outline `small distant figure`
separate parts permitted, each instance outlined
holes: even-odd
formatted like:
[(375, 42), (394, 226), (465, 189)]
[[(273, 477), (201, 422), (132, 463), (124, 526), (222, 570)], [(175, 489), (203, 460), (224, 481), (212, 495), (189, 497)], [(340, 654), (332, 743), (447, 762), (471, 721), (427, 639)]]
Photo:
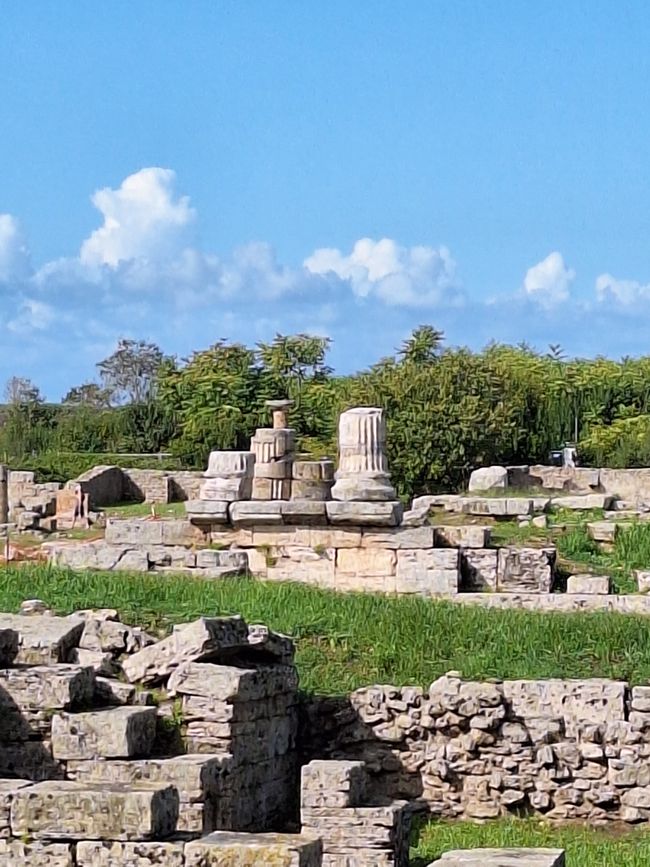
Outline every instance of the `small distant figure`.
[(562, 456), (563, 458), (563, 465), (566, 467), (573, 468), (577, 467), (578, 463), (577, 455), (577, 451), (575, 447), (571, 445), (568, 445), (563, 448)]
[(73, 530), (77, 524), (77, 520), (79, 520), (80, 524), (86, 528), (90, 526), (88, 515), (88, 509), (89, 499), (88, 495), (85, 495), (81, 485), (77, 484), (74, 488), (74, 499), (75, 497), (72, 527)]

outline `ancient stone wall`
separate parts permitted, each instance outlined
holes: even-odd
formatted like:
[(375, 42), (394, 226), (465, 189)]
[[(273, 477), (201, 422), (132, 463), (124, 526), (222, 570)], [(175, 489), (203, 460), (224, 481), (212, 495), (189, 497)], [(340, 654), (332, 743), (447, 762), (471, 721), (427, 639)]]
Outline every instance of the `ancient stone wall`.
[(372, 796), (423, 801), (435, 815), (483, 820), (513, 813), (538, 813), (552, 819), (619, 820), (635, 823), (650, 820), (650, 687), (629, 687), (626, 683), (604, 680), (575, 680), (467, 682), (452, 674), (436, 680), (430, 688), (377, 686), (358, 690), (347, 699), (325, 699), (312, 703), (303, 727), (305, 756), (367, 763)]
[(563, 491), (579, 494), (601, 493), (617, 498), (634, 506), (646, 503), (650, 504), (650, 468), (626, 469), (592, 468), (582, 467), (557, 467), (541, 465), (508, 467), (508, 486), (519, 488), (530, 486), (546, 489), (550, 491)]

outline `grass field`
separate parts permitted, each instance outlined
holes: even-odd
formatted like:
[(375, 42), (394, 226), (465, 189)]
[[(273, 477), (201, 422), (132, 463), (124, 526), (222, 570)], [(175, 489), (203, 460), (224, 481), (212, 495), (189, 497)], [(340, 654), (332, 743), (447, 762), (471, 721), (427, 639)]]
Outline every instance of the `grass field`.
[(443, 823), (439, 822), (430, 822), (422, 829), (418, 845), (413, 850), (412, 867), (423, 867), (446, 851), (455, 849), (489, 847), (528, 847), (565, 848), (567, 855), (567, 867), (648, 867), (650, 863), (650, 831), (625, 831), (619, 834), (608, 831), (574, 825), (552, 826), (534, 819), (511, 819), (478, 825), (466, 822)]
[(200, 615), (241, 614), (250, 622), (261, 622), (294, 636), (298, 642), (298, 661), (303, 689), (337, 695), (371, 683), (414, 684), (425, 686), (447, 670), (458, 670), (466, 678), (614, 677), (641, 684), (650, 681), (650, 618), (605, 613), (583, 614), (547, 614), (523, 611), (486, 610), (418, 598), (377, 596), (369, 594), (338, 594), (297, 584), (264, 583), (250, 578), (214, 581), (154, 574), (72, 572), (39, 565), (0, 569), (0, 610), (15, 612), (24, 598), (40, 597), (61, 614), (87, 607), (116, 607), (125, 621), (160, 631)]

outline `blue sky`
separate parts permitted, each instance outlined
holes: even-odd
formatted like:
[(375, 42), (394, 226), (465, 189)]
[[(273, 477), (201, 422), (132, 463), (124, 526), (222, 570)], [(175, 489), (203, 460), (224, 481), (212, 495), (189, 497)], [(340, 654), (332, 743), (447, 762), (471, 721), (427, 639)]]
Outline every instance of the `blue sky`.
[(311, 331), (333, 337), (332, 362), (339, 371), (358, 369), (391, 352), (412, 328), (427, 321), (445, 330), (450, 343), (480, 347), (490, 340), (528, 341), (540, 349), (557, 342), (576, 355), (646, 353), (650, 347), (650, 110), (650, 6), (644, 2), (498, 2), (291, 2), (124, 0), (99, 3), (3, 0), (0, 4), (0, 384), (12, 374), (31, 376), (51, 399), (94, 375), (94, 366), (122, 336), (154, 339), (168, 352), (183, 355), (223, 338), (253, 343), (279, 332)]

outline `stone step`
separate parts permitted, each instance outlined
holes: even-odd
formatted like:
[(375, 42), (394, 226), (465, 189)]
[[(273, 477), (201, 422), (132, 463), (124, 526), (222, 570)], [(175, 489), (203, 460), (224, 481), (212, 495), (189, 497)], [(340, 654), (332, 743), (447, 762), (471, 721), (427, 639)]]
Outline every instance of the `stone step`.
[(178, 790), (171, 786), (142, 783), (136, 787), (104, 784), (96, 785), (65, 781), (39, 783), (15, 792), (11, 805), (11, 831), (13, 836), (23, 839), (52, 840), (106, 839), (122, 841), (165, 839), (175, 832), (178, 818), (179, 800)]
[(439, 865), (439, 867), (481, 867), (565, 867), (565, 854), (563, 850), (532, 848), (488, 849), (482, 848), (478, 849), (449, 851), (428, 867)]
[(56, 714), (52, 720), (52, 755), (59, 760), (85, 760), (101, 758), (117, 758), (146, 757), (153, 747), (156, 731), (157, 709), (153, 707), (141, 707), (123, 706), (114, 708), (75, 714)]

